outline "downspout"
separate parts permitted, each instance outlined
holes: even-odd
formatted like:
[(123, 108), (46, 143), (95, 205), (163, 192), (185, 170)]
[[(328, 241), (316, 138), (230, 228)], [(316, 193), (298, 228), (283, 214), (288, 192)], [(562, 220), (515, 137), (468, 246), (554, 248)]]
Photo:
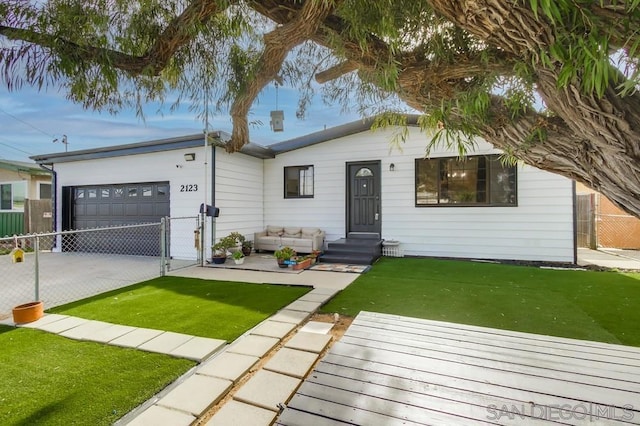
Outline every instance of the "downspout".
[(53, 227), (52, 231), (55, 232), (57, 231), (57, 198), (58, 200), (57, 193), (57, 173), (54, 169), (53, 164), (52, 164), (50, 169), (41, 164), (38, 164), (41, 168), (51, 173), (52, 177), (52, 195), (51, 193), (52, 201), (52, 217)]
[(576, 181), (572, 179), (572, 192), (573, 214), (573, 264), (578, 264), (577, 245), (577, 204), (576, 185)]
[[(215, 198), (216, 190), (216, 144), (212, 144), (211, 165), (211, 205), (216, 208), (216, 196)], [(211, 246), (215, 245), (215, 240), (216, 236), (215, 233), (216, 229), (215, 224), (215, 217), (210, 217), (211, 223)]]

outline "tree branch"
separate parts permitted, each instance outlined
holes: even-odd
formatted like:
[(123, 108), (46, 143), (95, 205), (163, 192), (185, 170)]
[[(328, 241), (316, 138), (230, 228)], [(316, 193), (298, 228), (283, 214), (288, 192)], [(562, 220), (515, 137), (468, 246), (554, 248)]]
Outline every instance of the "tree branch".
[(256, 75), (252, 78), (244, 92), (236, 96), (231, 109), (233, 127), (231, 140), (227, 147), (227, 151), (234, 152), (239, 150), (249, 141), (249, 135), (247, 115), (253, 102), (263, 88), (276, 77), (288, 53), (297, 45), (307, 40), (315, 33), (322, 22), (332, 11), (338, 2), (326, 1), (306, 0), (303, 6), (291, 21), (278, 27), (264, 36), (265, 46), (259, 60)]

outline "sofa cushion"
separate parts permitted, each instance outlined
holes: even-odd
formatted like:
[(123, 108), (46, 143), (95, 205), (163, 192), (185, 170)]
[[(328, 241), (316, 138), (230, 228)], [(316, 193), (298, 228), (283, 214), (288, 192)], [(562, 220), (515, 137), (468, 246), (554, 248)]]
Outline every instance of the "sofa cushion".
[(264, 236), (266, 237), (261, 237), (259, 238), (259, 242), (263, 244), (279, 244), (280, 242), (280, 237), (274, 237)]
[(284, 228), (283, 227), (273, 226), (268, 226), (267, 229), (267, 236), (282, 236), (284, 232)]
[(302, 238), (311, 238), (316, 235), (322, 232), (319, 228), (302, 228), (301, 230), (301, 234)]
[(282, 236), (289, 238), (300, 238), (301, 236), (301, 228), (297, 227), (285, 227), (284, 230), (284, 235)]

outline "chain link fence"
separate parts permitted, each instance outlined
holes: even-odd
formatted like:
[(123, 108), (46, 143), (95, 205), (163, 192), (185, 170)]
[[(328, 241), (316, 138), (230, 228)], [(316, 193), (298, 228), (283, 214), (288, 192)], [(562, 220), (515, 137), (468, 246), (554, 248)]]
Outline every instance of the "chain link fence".
[(617, 207), (608, 199), (600, 194), (594, 193), (578, 194), (576, 198), (577, 202), (576, 216), (577, 224), (577, 241), (579, 247), (587, 247), (593, 249), (601, 248), (640, 249), (640, 220), (628, 214)]
[(0, 318), (10, 315), (12, 307), (36, 300), (43, 300), (46, 309), (161, 276), (168, 270), (199, 264), (199, 251), (195, 248), (194, 234), (199, 235), (200, 223), (196, 217), (166, 219), (159, 223), (26, 235), (0, 239)]

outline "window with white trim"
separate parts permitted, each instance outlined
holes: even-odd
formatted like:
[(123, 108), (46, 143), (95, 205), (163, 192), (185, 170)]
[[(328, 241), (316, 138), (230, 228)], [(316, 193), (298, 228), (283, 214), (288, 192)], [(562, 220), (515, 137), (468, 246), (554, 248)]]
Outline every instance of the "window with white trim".
[(20, 182), (4, 183), (0, 184), (0, 210), (5, 211), (24, 211), (25, 200), (27, 187), (26, 182), (22, 181)]

